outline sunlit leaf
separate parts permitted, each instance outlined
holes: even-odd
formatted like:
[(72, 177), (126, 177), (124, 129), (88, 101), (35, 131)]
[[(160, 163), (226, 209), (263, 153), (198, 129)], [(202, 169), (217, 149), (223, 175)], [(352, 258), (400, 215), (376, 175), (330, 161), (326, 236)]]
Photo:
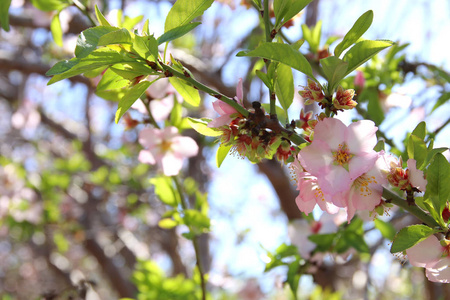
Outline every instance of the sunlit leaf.
[(440, 216), (449, 198), (450, 194), (450, 164), (447, 160), (441, 153), (436, 153), (433, 160), (428, 168), (427, 177), (427, 183), (425, 197), (423, 198), (431, 198), (434, 207)]
[(208, 119), (199, 119), (188, 117), (188, 121), (191, 127), (196, 131), (201, 134), (206, 136), (210, 136), (214, 137), (222, 135), (222, 131), (218, 130), (217, 129), (208, 127), (208, 123), (212, 120)]
[(199, 93), (199, 91), (193, 87), (188, 85), (182, 80), (175, 77), (170, 77), (169, 80), (172, 85), (182, 97), (185, 101), (193, 106), (198, 107), (201, 101), (201, 99)]
[[(40, 10), (45, 11), (60, 11), (66, 7), (70, 5), (68, 0), (31, 0), (31, 2), (34, 6)], [(0, 2), (2, 2), (5, 0), (1, 0)]]
[(56, 14), (52, 19), (50, 26), (53, 38), (56, 44), (61, 47), (63, 46), (63, 41), (62, 39), (63, 35), (61, 27), (60, 19), (59, 18), (59, 14)]
[(334, 53), (335, 56), (338, 57), (342, 54), (341, 53), (353, 44), (357, 42), (360, 37), (364, 34), (371, 25), (373, 20), (373, 11), (369, 10), (359, 17), (347, 34), (345, 35), (343, 40), (336, 47)]
[(110, 24), (99, 9), (97, 5), (95, 5), (95, 13), (98, 21), (101, 26), (111, 26)]
[(413, 246), (421, 241), (425, 239), (429, 236), (434, 233), (433, 229), (425, 225), (411, 225), (400, 230), (397, 234), (394, 239), (391, 247), (390, 252), (393, 253), (401, 252)]
[(335, 56), (330, 56), (319, 61), (321, 65), (324, 73), (328, 81), (329, 89), (330, 93), (334, 91), (339, 82), (344, 78), (348, 68), (348, 63), (342, 60)]
[(345, 75), (347, 75), (353, 71), (361, 65), (367, 61), (379, 52), (388, 47), (392, 46), (393, 42), (389, 41), (379, 40), (371, 41), (373, 40), (365, 40), (355, 44), (354, 46), (347, 51), (343, 58), (343, 60), (349, 63), (347, 71)]
[(293, 102), (294, 94), (294, 83), (292, 71), (290, 67), (284, 64), (279, 64), (277, 68), (275, 80), (275, 92), (278, 99), (283, 109), (285, 110), (286, 114), (288, 109)]
[(77, 43), (75, 50), (75, 56), (78, 58), (83, 58), (87, 56), (97, 48), (99, 41), (102, 36), (112, 32), (120, 30), (119, 28), (107, 26), (99, 26), (91, 28), (85, 30), (78, 36)]
[(167, 32), (172, 29), (178, 27), (185, 25), (197, 17), (203, 14), (204, 11), (210, 7), (214, 0), (178, 0), (172, 7), (169, 12), (165, 22), (164, 32)]
[(126, 92), (122, 99), (120, 99), (116, 113), (115, 118), (115, 123), (117, 124), (120, 119), (133, 104), (146, 90), (151, 84), (152, 83), (148, 81), (144, 81), (137, 84), (130, 89), (126, 91)]
[(232, 146), (230, 145), (225, 145), (221, 144), (218, 148), (216, 155), (216, 163), (218, 168), (220, 168), (221, 165), (228, 154)]
[(159, 45), (166, 42), (174, 40), (183, 36), (201, 24), (200, 22), (196, 22), (194, 23), (190, 23), (177, 27), (174, 28), (166, 32), (157, 39), (157, 41), (158, 45)]

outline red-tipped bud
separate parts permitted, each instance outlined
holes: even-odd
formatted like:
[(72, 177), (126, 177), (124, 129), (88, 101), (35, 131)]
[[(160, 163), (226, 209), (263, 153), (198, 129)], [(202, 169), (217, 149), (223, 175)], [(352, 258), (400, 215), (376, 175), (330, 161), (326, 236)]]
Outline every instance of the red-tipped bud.
[(339, 86), (336, 92), (336, 96), (333, 100), (333, 104), (336, 109), (350, 109), (354, 108), (357, 104), (357, 102), (353, 100), (354, 94), (355, 96), (355, 91), (352, 89), (345, 90), (340, 86)]

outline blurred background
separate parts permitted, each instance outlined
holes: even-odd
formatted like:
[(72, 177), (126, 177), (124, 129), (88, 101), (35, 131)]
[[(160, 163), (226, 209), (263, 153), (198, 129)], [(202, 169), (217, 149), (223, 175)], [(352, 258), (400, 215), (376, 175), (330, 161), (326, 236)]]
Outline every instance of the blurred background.
[[(136, 296), (137, 288), (131, 277), (138, 261), (154, 261), (167, 277), (181, 274), (190, 278), (196, 262), (192, 244), (181, 236), (185, 228), (161, 229), (157, 223), (167, 209), (156, 197), (149, 181), (158, 172), (155, 167), (138, 163), (137, 156), (141, 147), (136, 140), (144, 124), (130, 129), (127, 122), (113, 123), (117, 104), (94, 93), (99, 79), (77, 76), (47, 87), (46, 73), (57, 61), (72, 58), (78, 33), (93, 25), (73, 4), (60, 12), (63, 45), (57, 46), (50, 30), (55, 12), (38, 10), (28, 0), (13, 0), (9, 12), (11, 31), (0, 31), (0, 274), (0, 298), (9, 299), (115, 299)], [(312, 63), (318, 63), (319, 54), (334, 49), (333, 37), (343, 37), (359, 16), (371, 8), (374, 12), (374, 22), (364, 36), (368, 39), (388, 39), (399, 43), (361, 68), (366, 82), (357, 90), (361, 111), (340, 113), (339, 118), (348, 123), (353, 119), (368, 118), (376, 121), (390, 151), (398, 155), (404, 151), (404, 138), (420, 121), (427, 121), (427, 130), (435, 135), (435, 147), (449, 147), (450, 60), (448, 55), (450, 24), (450, 2), (445, 0), (425, 1), (356, 1), (315, 0), (282, 32), (290, 41), (297, 41), (303, 37), (301, 25), (316, 26), (322, 19), (320, 44), (306, 43), (300, 48)], [(213, 231), (201, 237), (201, 260), (209, 275), (209, 287), (214, 299), (292, 299), (283, 283), (287, 274), (283, 267), (264, 272), (268, 257), (281, 243), (306, 245), (309, 241), (301, 238), (314, 231), (296, 207), (294, 200), (297, 194), (289, 169), (274, 160), (253, 164), (234, 156), (227, 157), (219, 170), (215, 164), (216, 141), (188, 130), (182, 134), (194, 137), (202, 151), (184, 165), (183, 177), (196, 180), (199, 190), (208, 194)], [(202, 18), (202, 24), (191, 33), (173, 43), (169, 51), (189, 69), (199, 81), (229, 96), (234, 96), (238, 79), (243, 78), (245, 100), (268, 102), (267, 91), (254, 74), (255, 60), (234, 56), (240, 50), (254, 48), (263, 37), (258, 12), (244, 0), (222, 0), (215, 2)], [(449, 287), (424, 281), (423, 269), (413, 269), (389, 253), (389, 242), (368, 222), (364, 227), (371, 256), (350, 252), (338, 257), (324, 254), (323, 262), (301, 278), (299, 292), (300, 299), (436, 299), (450, 296)], [(82, 1), (92, 11), (96, 3), (112, 24), (117, 20), (118, 10), (139, 28), (146, 19), (150, 19), (150, 29), (157, 37), (163, 33), (165, 17), (174, 1), (140, 0)], [(385, 219), (398, 229), (417, 221), (394, 208)], [(183, 110), (184, 115), (216, 117), (211, 105), (214, 99), (205, 95), (202, 108), (195, 111)], [(173, 92), (163, 83), (150, 91), (160, 103)], [(314, 213), (315, 220), (334, 229), (343, 221)], [(304, 104), (297, 93), (289, 117), (297, 119)], [(306, 84), (306, 78), (297, 72), (294, 77), (296, 89)], [(142, 120), (140, 111), (132, 110), (129, 119)], [(352, 76), (346, 83), (347, 88), (354, 88)]]

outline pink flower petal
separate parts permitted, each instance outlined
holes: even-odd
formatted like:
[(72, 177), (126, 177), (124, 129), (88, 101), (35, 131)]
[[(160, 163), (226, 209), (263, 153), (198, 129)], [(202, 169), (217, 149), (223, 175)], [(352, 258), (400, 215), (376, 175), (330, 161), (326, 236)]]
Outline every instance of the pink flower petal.
[(166, 153), (162, 159), (160, 160), (160, 164), (162, 168), (164, 175), (169, 176), (174, 176), (178, 174), (182, 167), (183, 162), (182, 158), (176, 156), (171, 153)]
[(229, 116), (231, 115), (224, 115), (214, 119), (208, 123), (207, 127), (214, 128), (218, 128), (222, 126), (229, 125), (232, 120), (234, 120)]
[(336, 166), (332, 165), (329, 172), (324, 176), (318, 177), (318, 182), (321, 187), (323, 192), (331, 195), (342, 192), (348, 191), (351, 185), (352, 181), (348, 172), (341, 166)]
[(325, 120), (319, 121), (315, 127), (314, 132), (314, 139), (313, 144), (315, 140), (320, 140), (328, 144), (328, 145), (332, 151), (336, 151), (339, 147), (341, 145), (345, 142), (345, 139), (347, 128), (343, 122), (338, 119), (332, 118), (326, 118)]
[(316, 204), (316, 202), (314, 199), (314, 198), (309, 199), (309, 201), (305, 201), (298, 195), (295, 200), (296, 203), (299, 210), (307, 215), (312, 212)]
[(410, 248), (406, 250), (407, 255), (411, 265), (419, 267), (432, 267), (440, 258), (443, 253), (443, 248), (440, 244), (439, 240), (433, 235), (429, 236), (429, 237)]
[(420, 191), (425, 192), (426, 190), (427, 180), (425, 179), (422, 171), (417, 169), (416, 166), (416, 161), (413, 159), (408, 159), (407, 163), (408, 171), (408, 175), (410, 182), (412, 186), (418, 188)]
[(198, 153), (199, 148), (197, 144), (194, 139), (193, 139), (189, 137), (180, 136), (173, 138), (172, 142), (172, 146), (171, 146), (173, 151), (177, 156), (184, 157), (191, 157), (197, 155)]
[(238, 101), (241, 105), (242, 107), (243, 105), (242, 101), (243, 99), (243, 82), (241, 77), (238, 81), (238, 83), (236, 89), (236, 96), (239, 101)]
[(363, 174), (369, 171), (374, 165), (378, 158), (378, 154), (374, 151), (373, 151), (360, 156), (355, 156), (351, 158), (348, 164), (349, 170), (349, 174), (352, 180), (354, 180)]
[(159, 129), (151, 128), (144, 128), (139, 134), (139, 142), (143, 147), (148, 148), (152, 148), (161, 143), (162, 139), (161, 138), (161, 132)]
[(450, 283), (450, 257), (446, 257), (441, 259), (435, 264), (434, 264), (432, 268), (427, 268), (426, 271), (426, 275), (429, 280), (434, 282), (449, 283)]
[(333, 162), (333, 158), (332, 153), (327, 143), (323, 142), (324, 141), (314, 139), (313, 143), (306, 147), (302, 149), (298, 155), (298, 158), (302, 166), (309, 172), (313, 175), (317, 177), (329, 171), (329, 167)]
[(355, 122), (349, 125), (348, 130), (347, 140), (347, 145), (351, 153), (369, 152), (373, 150), (377, 142), (376, 134), (375, 134), (378, 128), (375, 126), (374, 122), (367, 120), (360, 120), (362, 121)]
[(141, 163), (145, 163), (152, 164), (152, 165), (156, 163), (155, 159), (151, 152), (147, 150), (141, 150), (139, 154), (138, 159)]

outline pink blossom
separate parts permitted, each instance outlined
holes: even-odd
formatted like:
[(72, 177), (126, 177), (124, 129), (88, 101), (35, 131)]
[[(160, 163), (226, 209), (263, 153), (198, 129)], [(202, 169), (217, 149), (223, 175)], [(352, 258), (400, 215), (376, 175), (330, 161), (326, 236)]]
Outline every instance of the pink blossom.
[[(213, 108), (220, 116), (208, 123), (208, 127), (217, 128), (223, 126), (229, 125), (232, 120), (236, 118), (239, 114), (237, 110), (230, 105), (220, 100), (213, 101)], [(236, 97), (234, 98), (243, 108), (243, 90), (242, 79), (239, 79), (238, 84), (236, 90)]]
[(387, 178), (390, 184), (397, 187), (401, 190), (410, 190), (414, 188), (418, 189), (420, 191), (425, 192), (426, 190), (427, 181), (424, 177), (423, 171), (416, 169), (416, 161), (413, 159), (408, 159), (407, 164), (407, 169), (404, 171), (403, 166), (402, 158), (398, 159), (391, 155), (384, 155), (385, 163), (387, 166)]
[(442, 246), (441, 243), (436, 236), (432, 235), (410, 248), (406, 250), (407, 255), (410, 262), (413, 266), (426, 268), (426, 275), (429, 280), (435, 282), (450, 283), (450, 266), (449, 247), (447, 239), (442, 242), (448, 246)]
[(320, 85), (314, 81), (308, 78), (306, 87), (302, 87), (305, 89), (301, 91), (299, 91), (300, 96), (305, 100), (305, 105), (309, 105), (315, 102), (315, 101), (320, 103), (321, 102), (325, 99), (325, 96)]
[(354, 81), (354, 85), (359, 88), (364, 88), (366, 79), (365, 81), (364, 73), (363, 72), (358, 70), (357, 72), (356, 70), (356, 75)]
[(310, 145), (302, 149), (298, 156), (301, 163), (305, 170), (317, 178), (317, 182), (320, 186), (322, 191), (326, 194), (332, 195), (348, 191), (354, 180), (370, 170), (379, 156), (373, 149), (377, 141), (375, 133), (377, 129), (372, 121), (364, 120), (353, 123), (348, 127), (338, 119), (332, 118), (327, 118), (318, 122), (314, 131), (314, 140)]
[(166, 176), (172, 176), (178, 174), (182, 167), (183, 159), (197, 155), (199, 148), (195, 141), (189, 137), (180, 136), (178, 133), (178, 129), (174, 127), (167, 127), (163, 129), (149, 128), (143, 129), (139, 134), (139, 142), (145, 149), (140, 151), (138, 159), (143, 163), (154, 164), (158, 165)]
[(423, 171), (417, 169), (416, 166), (416, 161), (413, 159), (408, 159), (407, 164), (407, 168), (408, 166), (407, 172), (411, 186), (423, 192), (427, 191), (426, 190), (427, 181), (424, 177)]
[(347, 208), (347, 220), (350, 222), (356, 211), (364, 211), (362, 210), (373, 211), (379, 205), (382, 203), (383, 185), (387, 185), (387, 178), (383, 175), (382, 170), (384, 166), (384, 159), (381, 155), (371, 169), (354, 180), (349, 190), (340, 194), (333, 199), (335, 204), (339, 203)]
[(331, 214), (335, 214), (339, 211), (339, 207), (333, 204), (332, 201), (331, 196), (327, 194), (324, 194), (317, 181), (317, 178), (309, 173), (304, 171), (299, 162), (296, 159), (291, 165), (294, 171), (296, 177), (297, 183), (297, 190), (299, 191), (299, 195), (296, 197), (295, 201), (299, 210), (303, 212), (307, 215), (312, 212), (317, 203), (323, 212), (325, 211)]

